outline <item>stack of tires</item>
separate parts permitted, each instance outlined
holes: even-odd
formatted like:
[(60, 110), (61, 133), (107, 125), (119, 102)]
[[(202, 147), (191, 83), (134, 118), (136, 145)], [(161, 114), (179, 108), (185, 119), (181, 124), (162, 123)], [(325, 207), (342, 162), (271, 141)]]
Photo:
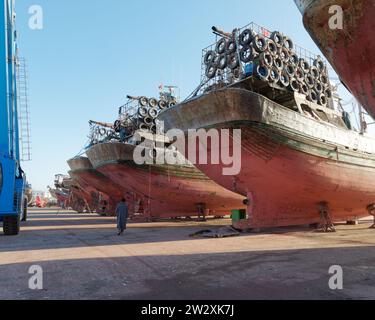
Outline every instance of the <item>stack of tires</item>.
[(138, 129), (143, 131), (154, 132), (156, 131), (156, 123), (155, 121), (158, 116), (160, 112), (175, 105), (176, 105), (176, 100), (158, 100), (155, 98), (142, 97), (138, 99), (138, 109), (137, 113), (138, 121), (137, 120), (138, 125)]
[(245, 76), (254, 76), (263, 81), (274, 84), (293, 92), (298, 92), (305, 95), (309, 101), (325, 106), (332, 97), (332, 93), (327, 68), (325, 64), (320, 58), (307, 60), (298, 56), (295, 50), (293, 41), (289, 38), (276, 31), (268, 37), (258, 34), (253, 30), (248, 28), (230, 38), (222, 38), (218, 41), (214, 50), (207, 51), (204, 56), (204, 63), (206, 67), (205, 75), (208, 80), (214, 79), (220, 72), (233, 72), (235, 77), (238, 75), (240, 67), (245, 71)]

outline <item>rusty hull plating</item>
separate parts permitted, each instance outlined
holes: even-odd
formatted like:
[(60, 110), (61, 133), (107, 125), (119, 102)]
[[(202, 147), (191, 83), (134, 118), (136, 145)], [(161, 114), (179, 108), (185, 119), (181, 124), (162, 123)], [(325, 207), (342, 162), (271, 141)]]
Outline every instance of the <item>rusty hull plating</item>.
[[(374, 39), (375, 21), (375, 0), (315, 0), (303, 10), (304, 19), (303, 17), (305, 27), (315, 42), (322, 51), (344, 83), (351, 92), (369, 113), (375, 119), (375, 43)], [(343, 29), (331, 30), (329, 26), (329, 20), (333, 15), (329, 13), (329, 8), (334, 5), (342, 6), (344, 17), (344, 22)]]

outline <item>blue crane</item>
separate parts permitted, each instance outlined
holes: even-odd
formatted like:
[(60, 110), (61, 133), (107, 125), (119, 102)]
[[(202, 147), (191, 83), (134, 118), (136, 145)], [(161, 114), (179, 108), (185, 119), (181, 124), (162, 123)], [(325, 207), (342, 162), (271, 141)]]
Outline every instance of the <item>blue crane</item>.
[(15, 0), (1, 0), (0, 11), (0, 51), (0, 222), (3, 222), (4, 235), (16, 235), (20, 233), (20, 220), (26, 220), (27, 210), (27, 201), (25, 201), (25, 175), (21, 168), (20, 159), (20, 145), (17, 96), (17, 48), (16, 41), (17, 35), (15, 29)]

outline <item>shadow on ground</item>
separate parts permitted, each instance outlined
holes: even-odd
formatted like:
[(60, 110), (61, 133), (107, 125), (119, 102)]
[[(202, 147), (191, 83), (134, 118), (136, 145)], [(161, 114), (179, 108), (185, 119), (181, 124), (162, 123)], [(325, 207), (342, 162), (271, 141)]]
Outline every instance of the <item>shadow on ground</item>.
[[(0, 277), (2, 284), (0, 299), (149, 299), (153, 300), (164, 299), (186, 299), (190, 300), (219, 299), (227, 300), (236, 299), (244, 300), (251, 299), (375, 299), (375, 249), (371, 247), (352, 248), (320, 249), (274, 251), (187, 255), (149, 256), (126, 257), (122, 258), (68, 260), (33, 263), (42, 266), (44, 273), (44, 291), (32, 291), (27, 288), (29, 276), (27, 271), (31, 264), (13, 264), (0, 267)], [(330, 266), (339, 264), (344, 268), (344, 290), (334, 291), (328, 288), (329, 276), (328, 271)]]

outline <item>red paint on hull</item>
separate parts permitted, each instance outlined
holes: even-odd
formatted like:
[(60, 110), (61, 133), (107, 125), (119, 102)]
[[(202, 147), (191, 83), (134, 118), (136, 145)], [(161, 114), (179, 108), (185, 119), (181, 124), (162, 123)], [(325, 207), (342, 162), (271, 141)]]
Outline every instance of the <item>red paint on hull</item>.
[[(192, 168), (180, 168), (176, 166), (171, 167), (170, 173), (165, 167), (147, 166), (137, 166), (131, 161), (121, 163), (118, 155), (123, 153), (125, 146), (121, 144), (104, 144), (105, 152), (102, 145), (98, 145), (87, 151), (88, 156), (97, 170), (105, 175), (117, 184), (125, 188), (131, 187), (142, 200), (141, 206), (143, 207), (144, 215), (154, 218), (168, 218), (190, 216), (196, 216), (198, 211), (198, 204), (205, 203), (206, 215), (219, 216), (230, 215), (232, 210), (237, 209), (244, 208), (243, 202), (243, 197), (227, 190), (210, 180), (197, 170)], [(98, 161), (98, 155), (105, 153), (110, 154), (108, 158), (113, 160), (105, 162), (104, 160)], [(132, 157), (132, 152), (124, 158), (129, 159)], [(190, 178), (189, 173), (193, 175)]]
[[(304, 14), (304, 22), (306, 29), (332, 65), (342, 80), (357, 99), (370, 114), (375, 118), (375, 44), (374, 36), (375, 24), (375, 0), (315, 0), (311, 6), (307, 8)], [(331, 30), (328, 23), (332, 16), (329, 12), (329, 8), (334, 5), (338, 5), (342, 7), (344, 12), (344, 28), (341, 30)]]
[[(368, 216), (366, 207), (375, 200), (375, 187), (374, 170), (363, 168), (326, 159), (304, 153), (285, 146), (276, 144), (266, 136), (261, 135), (254, 130), (242, 127), (242, 160), (243, 166), (240, 174), (234, 177), (221, 175), (224, 165), (197, 166), (209, 177), (230, 190), (235, 190), (244, 196), (248, 196), (252, 204), (249, 222), (252, 228), (263, 227), (286, 226), (320, 223), (317, 206), (319, 202), (328, 201), (333, 221), (341, 221), (352, 220)], [(267, 147), (267, 152), (273, 155), (271, 159), (266, 159), (262, 153), (255, 149), (253, 145), (274, 146), (273, 149)], [(208, 150), (210, 155), (212, 150)]]

